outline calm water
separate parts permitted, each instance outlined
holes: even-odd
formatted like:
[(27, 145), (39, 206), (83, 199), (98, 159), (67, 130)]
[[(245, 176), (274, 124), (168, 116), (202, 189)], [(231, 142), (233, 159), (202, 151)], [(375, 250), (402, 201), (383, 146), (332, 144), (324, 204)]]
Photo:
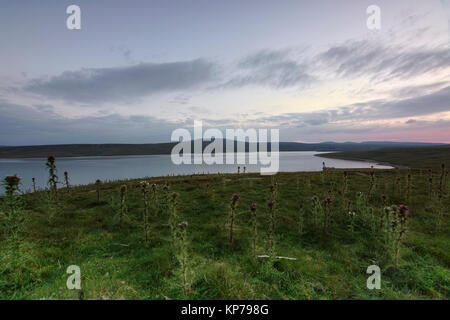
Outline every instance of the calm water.
[[(103, 181), (124, 179), (174, 175), (182, 175), (200, 173), (232, 173), (237, 172), (238, 164), (232, 165), (173, 165), (170, 155), (145, 155), (143, 156), (116, 156), (61, 158), (56, 158), (56, 163), (60, 180), (63, 180), (63, 171), (68, 171), (71, 185), (94, 183), (97, 178)], [(322, 162), (325, 161), (327, 167), (344, 168), (373, 168), (386, 169), (392, 167), (377, 165), (376, 163), (333, 159), (326, 159), (314, 156), (320, 152), (308, 151), (304, 152), (280, 152), (280, 166), (279, 171), (285, 172), (300, 171), (322, 171)], [(32, 177), (36, 179), (37, 187), (44, 188), (48, 177), (45, 165), (46, 159), (40, 158), (33, 159), (0, 159), (0, 177), (10, 174), (19, 174), (22, 178), (22, 190), (27, 191), (32, 189)], [(259, 172), (261, 165), (245, 165), (248, 172)]]

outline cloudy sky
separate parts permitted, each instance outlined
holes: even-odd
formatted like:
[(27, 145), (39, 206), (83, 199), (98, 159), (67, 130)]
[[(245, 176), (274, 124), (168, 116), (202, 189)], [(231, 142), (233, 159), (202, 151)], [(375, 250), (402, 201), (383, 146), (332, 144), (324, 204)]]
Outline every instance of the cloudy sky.
[[(203, 120), (205, 127), (226, 128), (279, 128), (281, 141), (319, 142), (324, 141), (403, 141), (450, 142), (450, 1), (446, 0), (318, 0), (312, 1), (290, 0), (126, 0), (41, 0), (0, 0), (0, 145), (23, 145), (77, 143), (145, 143), (169, 141), (173, 129), (191, 127), (194, 120)], [(66, 9), (72, 3), (81, 7), (81, 30), (68, 30)], [(381, 30), (367, 29), (367, 7), (374, 4), (381, 8)]]

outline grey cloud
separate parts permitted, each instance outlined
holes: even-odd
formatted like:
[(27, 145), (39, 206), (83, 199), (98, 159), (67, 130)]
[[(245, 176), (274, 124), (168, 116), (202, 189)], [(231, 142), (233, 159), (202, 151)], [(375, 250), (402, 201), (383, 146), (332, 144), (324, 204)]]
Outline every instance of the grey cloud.
[(212, 79), (215, 73), (215, 64), (201, 59), (189, 61), (157, 64), (153, 63), (143, 63), (127, 67), (82, 69), (78, 71), (67, 71), (58, 76), (54, 76), (48, 79), (33, 79), (24, 89), (47, 97), (61, 99), (72, 102), (91, 103), (117, 102), (130, 101), (159, 92), (189, 89), (193, 88)]
[(293, 126), (307, 126), (311, 127), (323, 125), (341, 121), (348, 121), (353, 122), (371, 120), (380, 120), (428, 115), (443, 112), (450, 111), (450, 85), (440, 90), (426, 95), (399, 100), (385, 101), (387, 100), (376, 100), (367, 102), (357, 103), (339, 108), (307, 113), (288, 113), (271, 117), (263, 117), (255, 121), (268, 121), (278, 123), (288, 123)]
[(443, 87), (448, 85), (450, 83), (446, 81), (442, 81), (440, 82), (432, 83), (424, 85), (414, 86), (405, 87), (400, 89), (393, 92), (392, 91), (393, 96), (401, 98), (406, 97), (423, 95), (428, 94), (432, 91)]
[(309, 73), (309, 69), (306, 63), (297, 61), (289, 55), (289, 50), (272, 51), (264, 50), (252, 55), (246, 57), (237, 64), (237, 73), (222, 85), (226, 87), (238, 87), (250, 85), (260, 85), (280, 89), (297, 86), (306, 87), (316, 81), (316, 78)]
[(326, 51), (318, 55), (316, 60), (330, 70), (340, 76), (347, 77), (368, 75), (374, 80), (383, 81), (398, 78), (407, 78), (429, 72), (445, 68), (450, 67), (450, 50), (444, 47), (437, 47), (433, 48), (419, 47), (412, 49), (404, 49), (401, 47), (376, 43), (369, 40), (362, 40), (356, 41), (352, 40), (340, 45), (332, 47)]

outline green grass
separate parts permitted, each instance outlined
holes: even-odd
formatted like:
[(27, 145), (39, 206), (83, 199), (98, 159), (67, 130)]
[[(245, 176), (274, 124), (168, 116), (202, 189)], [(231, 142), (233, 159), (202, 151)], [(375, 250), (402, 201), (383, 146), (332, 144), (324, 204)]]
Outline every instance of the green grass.
[[(145, 179), (158, 185), (158, 194), (162, 196), (162, 184), (168, 179), (171, 192), (179, 192), (178, 209), (181, 221), (188, 221), (189, 282), (192, 288), (189, 295), (184, 296), (181, 286), (180, 267), (174, 255), (167, 211), (156, 215), (154, 208), (150, 211), (150, 241), (146, 244), (142, 227), (143, 202), (138, 184), (141, 180), (118, 181), (102, 185), (101, 201), (97, 204), (94, 185), (59, 190), (59, 208), (53, 220), (49, 221), (47, 208), (42, 191), (23, 196), (26, 228), (20, 235), (22, 245), (21, 254), (29, 254), (29, 258), (24, 260), (15, 281), (10, 280), (15, 273), (2, 265), (0, 269), (0, 299), (78, 299), (79, 291), (66, 289), (66, 268), (70, 265), (80, 265), (84, 299), (438, 299), (448, 299), (450, 286), (450, 243), (448, 225), (448, 210), (449, 206), (448, 185), (442, 205), (447, 211), (440, 231), (436, 229), (436, 222), (438, 202), (434, 196), (429, 196), (428, 173), (417, 170), (376, 171), (377, 186), (369, 200), (369, 207), (382, 209), (380, 194), (388, 194), (388, 204), (408, 203), (410, 209), (407, 234), (401, 249), (397, 267), (386, 256), (386, 251), (377, 235), (369, 232), (363, 222), (357, 225), (353, 234), (347, 231), (347, 215), (340, 202), (350, 198), (354, 205), (358, 191), (368, 193), (370, 179), (369, 170), (349, 170), (349, 187), (345, 195), (341, 194), (343, 173), (338, 170), (326, 173), (279, 173), (274, 178), (255, 174), (235, 175), (197, 175), (193, 176)], [(258, 254), (265, 254), (269, 219), (267, 210), (268, 186), (273, 180), (278, 183), (277, 222), (275, 231), (276, 253), (281, 256), (296, 257), (297, 261), (277, 260), (272, 263), (266, 259), (253, 259), (251, 255), (251, 241), (250, 204), (256, 201), (258, 208)], [(312, 223), (311, 208), (311, 196), (316, 195), (321, 199), (328, 195), (328, 190), (332, 190), (331, 199), (332, 224), (327, 235)], [(122, 183), (128, 186), (128, 220), (120, 225), (117, 214), (109, 202), (112, 195), (117, 199)], [(227, 221), (232, 193), (240, 194), (233, 244), (229, 247)], [(367, 267), (374, 264), (381, 266), (381, 290), (366, 289)], [(406, 175), (412, 173), (412, 187), (410, 201), (406, 202)], [(299, 232), (299, 202), (304, 203), (303, 233)], [(3, 234), (0, 239), (0, 249), (4, 252), (8, 245)], [(437, 171), (434, 178), (433, 193), (437, 193), (439, 177)], [(401, 179), (402, 191), (395, 186), (397, 177)]]
[(447, 169), (450, 165), (450, 145), (434, 147), (419, 147), (397, 148), (385, 148), (376, 150), (366, 151), (336, 152), (337, 153), (320, 154), (319, 157), (353, 160), (368, 160), (391, 164), (395, 166), (418, 168), (439, 168), (442, 163), (446, 163)]

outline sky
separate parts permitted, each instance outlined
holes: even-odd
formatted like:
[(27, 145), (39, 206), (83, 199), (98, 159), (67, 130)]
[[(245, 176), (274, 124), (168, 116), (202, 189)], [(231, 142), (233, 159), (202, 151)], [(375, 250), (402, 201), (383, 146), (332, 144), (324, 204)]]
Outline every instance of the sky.
[[(168, 142), (174, 129), (192, 127), (195, 120), (202, 120), (205, 128), (280, 129), (280, 141), (316, 142), (329, 141), (410, 141), (450, 143), (450, 0), (320, 0), (312, 1), (290, 0), (163, 0), (159, 1), (119, 0), (0, 0), (0, 145), (28, 145), (82, 143), (145, 143)], [(81, 8), (81, 30), (68, 30), (66, 8), (74, 3)], [(367, 28), (367, 9), (371, 4), (380, 7), (381, 29), (375, 30)]]

